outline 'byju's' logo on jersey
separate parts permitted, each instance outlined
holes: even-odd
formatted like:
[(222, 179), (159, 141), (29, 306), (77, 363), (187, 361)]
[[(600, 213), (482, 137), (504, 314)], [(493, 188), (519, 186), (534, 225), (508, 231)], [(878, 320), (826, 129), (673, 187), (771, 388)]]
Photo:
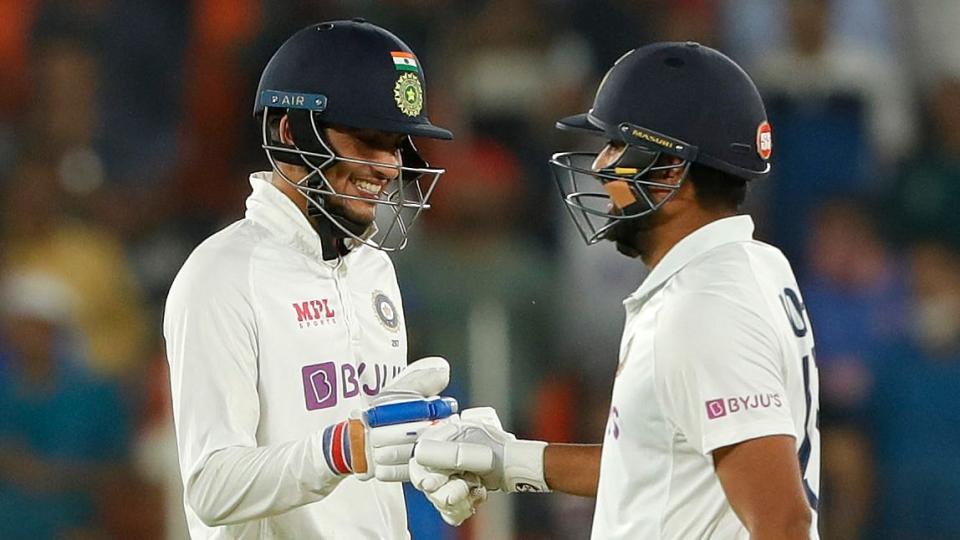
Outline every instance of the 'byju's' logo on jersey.
[(307, 411), (331, 407), (335, 405), (338, 399), (337, 386), (337, 367), (332, 361), (319, 364), (310, 365), (302, 367), (302, 374)]
[(329, 300), (325, 298), (323, 299), (302, 301), (292, 303), (300, 328), (336, 323), (336, 312), (329, 304)]
[(715, 399), (706, 402), (706, 404), (708, 419), (714, 419), (720, 417), (726, 416), (727, 412), (726, 407), (725, 400), (721, 399)]
[(779, 393), (766, 393), (709, 400), (705, 402), (707, 413), (707, 418), (711, 420), (744, 411), (758, 409), (763, 409), (772, 407), (779, 408), (783, 406), (783, 402)]
[(403, 370), (403, 365), (390, 365), (381, 363), (367, 364), (362, 362), (358, 365), (347, 363), (324, 362), (301, 367), (306, 409), (313, 410), (329, 408), (335, 406), (340, 399), (348, 399), (363, 394), (369, 397), (377, 395), (387, 383), (396, 377)]

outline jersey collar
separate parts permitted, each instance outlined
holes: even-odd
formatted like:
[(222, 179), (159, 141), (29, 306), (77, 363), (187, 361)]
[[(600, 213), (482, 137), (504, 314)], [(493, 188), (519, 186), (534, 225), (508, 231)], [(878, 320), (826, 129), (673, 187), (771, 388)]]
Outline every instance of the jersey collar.
[(253, 191), (246, 201), (246, 217), (260, 224), (275, 234), (285, 243), (310, 256), (322, 258), (321, 242), (319, 236), (314, 230), (306, 217), (294, 202), (273, 185), (270, 180), (271, 172), (258, 172), (250, 175), (250, 181)]
[(754, 224), (751, 217), (747, 215), (739, 215), (714, 221), (703, 226), (685, 237), (670, 249), (660, 262), (653, 269), (637, 290), (623, 302), (641, 301), (658, 289), (670, 278), (698, 256), (725, 244), (753, 240)]
[[(322, 253), (321, 239), (299, 207), (271, 183), (270, 172), (258, 172), (250, 175), (249, 180), (254, 192), (246, 200), (246, 217), (262, 225), (281, 238), (284, 242), (305, 254), (323, 260)], [(348, 249), (352, 250), (363, 245), (350, 237), (346, 240)], [(372, 224), (362, 237), (366, 239), (376, 233), (376, 224)]]

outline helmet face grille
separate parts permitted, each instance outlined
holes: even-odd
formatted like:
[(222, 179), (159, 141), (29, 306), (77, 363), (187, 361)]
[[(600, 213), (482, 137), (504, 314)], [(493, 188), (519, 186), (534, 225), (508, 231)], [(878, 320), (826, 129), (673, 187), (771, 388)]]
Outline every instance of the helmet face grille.
[[(564, 152), (554, 154), (549, 162), (563, 202), (570, 216), (585, 242), (590, 246), (608, 237), (611, 230), (619, 224), (644, 217), (662, 208), (679, 190), (686, 178), (691, 162), (687, 160), (669, 164), (661, 164), (665, 153), (627, 144), (622, 153), (615, 162), (608, 167), (599, 170), (592, 168), (599, 153), (581, 152)], [(678, 184), (659, 183), (654, 177), (677, 169), (682, 170)], [(624, 205), (622, 188), (624, 183), (632, 196), (632, 202)]]
[[(274, 171), (295, 188), (307, 200), (310, 214), (319, 219), (327, 219), (343, 234), (357, 243), (388, 252), (402, 250), (407, 244), (410, 231), (422, 212), (430, 207), (429, 200), (444, 169), (432, 168), (422, 159), (407, 136), (400, 149), (401, 166), (338, 155), (325, 140), (314, 115), (309, 113), (310, 130), (317, 146), (316, 151), (278, 144), (270, 140), (269, 109), (264, 112), (261, 129), (261, 145)], [(350, 163), (397, 169), (397, 177), (386, 185), (377, 200), (343, 194), (334, 190), (324, 172), (338, 163)], [(335, 199), (342, 201), (355, 200), (376, 204), (378, 209), (375, 222), (362, 231), (335, 211), (329, 202)], [(307, 169), (308, 174), (300, 179), (289, 178), (278, 165), (278, 161), (291, 162), (290, 156), (297, 156), (303, 162), (297, 164)], [(409, 167), (402, 163), (413, 163)]]

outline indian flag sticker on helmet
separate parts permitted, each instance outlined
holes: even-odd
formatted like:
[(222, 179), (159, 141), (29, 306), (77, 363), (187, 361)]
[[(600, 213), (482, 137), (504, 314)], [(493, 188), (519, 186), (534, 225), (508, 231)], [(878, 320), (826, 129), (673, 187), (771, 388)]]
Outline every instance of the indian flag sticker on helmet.
[(767, 121), (763, 121), (758, 127), (756, 145), (759, 156), (764, 160), (769, 160), (772, 153), (772, 132), (770, 124)]
[(404, 73), (398, 79), (394, 88), (394, 97), (397, 105), (401, 112), (408, 116), (414, 117), (419, 115), (423, 106), (423, 90), (419, 78), (414, 73)]
[(395, 51), (390, 53), (392, 57), (396, 70), (401, 71), (407, 71), (418, 72), (418, 65), (415, 56), (411, 53), (400, 51)]

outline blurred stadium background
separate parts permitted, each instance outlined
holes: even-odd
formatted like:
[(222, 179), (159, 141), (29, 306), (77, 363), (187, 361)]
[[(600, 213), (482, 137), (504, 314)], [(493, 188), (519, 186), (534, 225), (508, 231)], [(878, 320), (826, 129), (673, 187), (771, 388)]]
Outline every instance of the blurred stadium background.
[[(184, 539), (160, 320), (168, 284), (191, 249), (209, 233), (242, 216), (249, 172), (266, 168), (251, 115), (256, 80), (269, 55), (294, 30), (322, 19), (361, 16), (391, 29), (414, 47), (426, 69), (430, 117), (456, 132), (455, 142), (422, 144), (432, 164), (448, 168), (431, 209), (408, 249), (396, 257), (411, 339), (411, 358), (441, 353), (454, 364), (454, 394), (468, 405), (499, 404), (518, 435), (557, 441), (601, 441), (623, 317), (620, 302), (643, 278), (643, 267), (605, 247), (585, 248), (566, 220), (545, 162), (552, 151), (596, 148), (596, 143), (555, 131), (554, 119), (586, 108), (605, 69), (626, 50), (655, 40), (694, 40), (720, 48), (746, 67), (763, 91), (774, 130), (773, 176), (754, 186), (748, 202), (762, 238), (780, 245), (795, 265), (815, 327), (821, 371), (824, 472), (822, 520), (824, 539), (960, 539), (960, 82), (960, 3), (955, 0), (413, 0), (328, 2), (280, 0), (0, 0), (0, 447), (0, 539)], [(422, 500), (410, 495), (414, 538), (587, 538), (593, 501), (563, 496), (494, 497), (488, 515), (459, 530), (444, 528)], [(496, 392), (498, 381), (509, 381), (509, 392)]]

